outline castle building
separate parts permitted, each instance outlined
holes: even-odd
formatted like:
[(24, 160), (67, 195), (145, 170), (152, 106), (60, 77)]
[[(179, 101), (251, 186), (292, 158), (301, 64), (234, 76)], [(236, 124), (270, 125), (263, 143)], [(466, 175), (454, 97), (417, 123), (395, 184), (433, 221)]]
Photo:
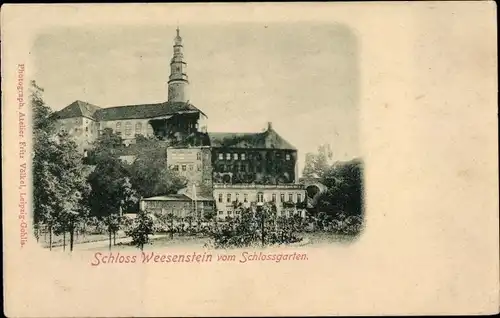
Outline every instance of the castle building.
[(196, 136), (206, 130), (206, 121), (207, 117), (204, 113), (189, 102), (187, 91), (188, 87), (187, 64), (184, 60), (182, 39), (177, 28), (177, 35), (174, 41), (174, 53), (170, 63), (170, 76), (168, 82), (168, 97), (167, 101), (156, 103), (108, 107), (104, 108), (78, 100), (67, 106), (55, 114), (57, 121), (56, 129), (69, 132), (75, 139), (81, 151), (90, 150), (94, 141), (106, 127), (121, 135), (126, 145), (134, 143), (136, 135), (155, 136), (161, 140), (183, 140), (189, 136)]
[[(306, 199), (305, 187), (297, 182), (297, 149), (277, 133), (269, 122), (265, 132), (247, 133), (223, 133), (207, 132), (206, 123), (207, 116), (199, 109), (189, 102), (187, 64), (184, 59), (183, 44), (179, 29), (177, 28), (173, 48), (173, 55), (170, 61), (170, 75), (167, 83), (168, 89), (168, 96), (165, 102), (147, 104), (110, 107), (103, 108), (89, 103), (77, 100), (55, 114), (57, 121), (57, 129), (67, 131), (72, 135), (82, 151), (91, 150), (94, 142), (105, 128), (109, 128), (120, 135), (128, 152), (122, 159), (132, 163), (136, 154), (141, 151), (141, 146), (136, 141), (137, 135), (155, 136), (164, 147), (159, 147), (167, 159), (167, 169), (172, 169), (188, 179), (187, 188), (176, 195), (168, 195), (142, 199), (141, 208), (162, 213), (172, 213), (178, 216), (194, 215), (199, 216), (199, 211), (193, 214), (193, 206), (196, 210), (201, 204), (202, 210), (215, 209), (220, 219), (237, 216), (239, 206), (248, 206), (252, 203), (261, 204), (265, 202), (274, 202), (278, 215), (289, 215), (297, 212), (296, 205)], [(194, 203), (199, 201), (200, 205)]]

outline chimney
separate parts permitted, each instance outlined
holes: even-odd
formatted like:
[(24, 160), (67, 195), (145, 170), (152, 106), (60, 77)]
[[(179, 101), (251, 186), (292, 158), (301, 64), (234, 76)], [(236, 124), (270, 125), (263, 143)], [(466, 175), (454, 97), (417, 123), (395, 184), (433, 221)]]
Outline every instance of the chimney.
[(268, 122), (267, 125), (267, 129), (268, 131), (272, 130), (272, 122)]

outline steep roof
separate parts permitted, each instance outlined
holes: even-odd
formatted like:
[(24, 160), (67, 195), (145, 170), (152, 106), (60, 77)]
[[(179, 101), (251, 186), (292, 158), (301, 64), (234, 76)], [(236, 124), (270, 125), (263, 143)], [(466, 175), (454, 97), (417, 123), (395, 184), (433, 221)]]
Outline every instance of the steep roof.
[(119, 106), (106, 108), (102, 108), (88, 103), (77, 100), (60, 111), (56, 113), (57, 118), (62, 119), (62, 118), (85, 117), (100, 121), (121, 120), (130, 119), (151, 118), (172, 115), (177, 113), (190, 112), (199, 112), (206, 116), (203, 112), (190, 103), (182, 102), (166, 102), (150, 104), (133, 105)]
[(222, 132), (208, 133), (212, 147), (229, 148), (267, 149), (297, 150), (297, 149), (271, 128), (261, 133), (232, 133)]
[(176, 113), (189, 112), (202, 112), (192, 104), (184, 102), (164, 102), (162, 103), (135, 105), (119, 106), (115, 107), (103, 108), (96, 112), (96, 119), (101, 121), (118, 120), (142, 118), (151, 118), (176, 114)]
[(99, 106), (93, 105), (89, 103), (77, 100), (55, 114), (58, 119), (70, 118), (79, 117), (85, 117), (95, 119), (94, 115), (100, 108)]

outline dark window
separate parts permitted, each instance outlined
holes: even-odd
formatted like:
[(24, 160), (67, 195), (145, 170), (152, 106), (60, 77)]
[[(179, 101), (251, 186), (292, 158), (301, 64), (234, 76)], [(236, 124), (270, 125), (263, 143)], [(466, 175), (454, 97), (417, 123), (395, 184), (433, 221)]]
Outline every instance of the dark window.
[(289, 201), (292, 202), (293, 202), (293, 194), (289, 194)]
[(218, 197), (218, 201), (221, 202), (223, 201), (223, 195), (221, 192)]
[(246, 192), (244, 195), (244, 202), (248, 202), (248, 195)]
[(276, 202), (276, 195), (274, 192), (272, 195), (272, 202)]
[(227, 195), (227, 202), (230, 203), (231, 201), (231, 195), (229, 192)]
[(187, 170), (187, 166), (186, 165), (182, 165), (182, 171), (186, 171)]
[(283, 202), (285, 201), (285, 195), (286, 194), (282, 193), (280, 195), (280, 201)]

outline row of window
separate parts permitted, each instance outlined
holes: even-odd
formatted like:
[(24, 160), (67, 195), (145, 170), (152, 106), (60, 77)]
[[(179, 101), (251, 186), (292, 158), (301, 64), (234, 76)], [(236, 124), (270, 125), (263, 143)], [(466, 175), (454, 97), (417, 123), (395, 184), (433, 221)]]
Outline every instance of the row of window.
[[(124, 135), (127, 136), (131, 136), (132, 134), (132, 124), (130, 121), (126, 121), (128, 122), (125, 122), (125, 128)], [(140, 121), (135, 124), (135, 134), (142, 134), (143, 132), (143, 125)], [(122, 131), (122, 122), (116, 122), (115, 131), (117, 133), (121, 133)], [(153, 129), (151, 125), (147, 124), (146, 131), (148, 135), (153, 134)]]
[[(221, 160), (247, 160), (247, 154), (245, 153), (219, 153), (218, 155), (218, 159)], [(257, 153), (255, 154), (249, 154), (249, 160), (255, 159), (258, 160), (262, 160), (262, 158), (261, 154)], [(291, 160), (291, 158), (290, 154), (285, 154), (285, 159), (287, 160)]]
[[(297, 193), (296, 197), (296, 201), (294, 201), (294, 197), (293, 193), (289, 193), (288, 195), (288, 199), (289, 200), (285, 201), (285, 193), (280, 193), (280, 202), (294, 202), (298, 203), (302, 201), (302, 197), (300, 193)], [(257, 202), (264, 202), (264, 195), (262, 192), (258, 192), (260, 193), (257, 193)], [(226, 196), (226, 202), (229, 203), (233, 202), (233, 198), (231, 193), (227, 193)], [(222, 203), (224, 200), (224, 195), (221, 193), (219, 193), (218, 198), (218, 202)], [(271, 202), (277, 202), (277, 194), (273, 193), (271, 198)], [(248, 202), (248, 194), (244, 192), (243, 197), (243, 202)], [(240, 201), (240, 197), (239, 193), (235, 193), (234, 200), (235, 201)]]
[[(175, 171), (193, 171), (194, 169), (194, 164), (183, 164), (179, 165), (171, 165), (170, 168), (171, 169)], [(202, 169), (202, 168), (201, 164), (197, 164), (196, 167), (197, 171), (201, 171)]]

